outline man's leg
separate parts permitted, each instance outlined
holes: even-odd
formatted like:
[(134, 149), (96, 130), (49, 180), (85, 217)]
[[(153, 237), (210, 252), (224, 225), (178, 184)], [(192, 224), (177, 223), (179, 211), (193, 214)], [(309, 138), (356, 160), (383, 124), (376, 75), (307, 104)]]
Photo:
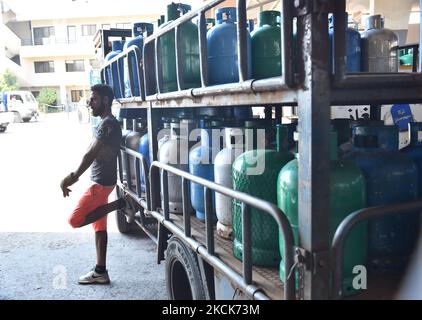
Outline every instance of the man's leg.
[(99, 220), (107, 215), (107, 214), (120, 208), (124, 205), (124, 199), (119, 199), (108, 204), (108, 195), (112, 192), (113, 188), (107, 188), (97, 185), (93, 185), (87, 190), (80, 200), (77, 206), (69, 218), (70, 225), (74, 228), (79, 228), (88, 224), (93, 223)]
[(107, 231), (105, 230), (103, 231), (99, 231), (95, 232), (96, 251), (97, 255), (97, 267), (102, 267), (106, 270), (106, 260), (107, 246), (108, 238)]
[(121, 208), (122, 206), (122, 200), (119, 199), (109, 203), (101, 206), (88, 213), (85, 218), (85, 220), (78, 226), (80, 227), (93, 223), (97, 221), (105, 216), (109, 213), (117, 210)]
[(69, 223), (75, 228), (81, 227), (90, 223), (92, 223), (95, 233), (96, 256), (97, 263), (95, 268), (85, 275), (79, 278), (79, 284), (91, 284), (95, 283), (108, 284), (110, 281), (106, 267), (107, 233), (107, 214), (110, 212), (119, 208), (119, 201), (115, 201), (109, 204), (107, 203), (109, 194), (112, 192), (113, 188), (109, 188), (98, 185), (92, 185), (83, 196), (69, 219)]

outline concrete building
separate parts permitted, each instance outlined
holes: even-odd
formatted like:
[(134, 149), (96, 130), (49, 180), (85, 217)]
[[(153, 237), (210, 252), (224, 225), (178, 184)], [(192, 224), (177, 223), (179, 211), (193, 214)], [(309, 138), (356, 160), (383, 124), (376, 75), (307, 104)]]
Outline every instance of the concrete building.
[[(54, 1), (44, 0), (35, 2), (43, 10), (31, 10), (28, 6), (35, 5), (28, 1), (12, 0), (1, 1), (0, 34), (0, 74), (6, 69), (10, 70), (18, 77), (18, 84), (21, 89), (33, 91), (34, 97), (38, 95), (42, 88), (53, 88), (57, 93), (57, 103), (72, 107), (86, 94), (90, 86), (90, 78), (93, 72), (99, 68), (99, 64), (94, 53), (93, 38), (98, 29), (121, 28), (131, 29), (133, 23), (141, 21), (154, 22), (160, 13), (164, 12), (162, 6), (153, 10), (140, 10), (139, 2), (121, 0), (118, 5), (105, 5), (108, 1), (78, 1), (66, 0)], [(121, 2), (127, 2), (128, 6), (122, 6)]]

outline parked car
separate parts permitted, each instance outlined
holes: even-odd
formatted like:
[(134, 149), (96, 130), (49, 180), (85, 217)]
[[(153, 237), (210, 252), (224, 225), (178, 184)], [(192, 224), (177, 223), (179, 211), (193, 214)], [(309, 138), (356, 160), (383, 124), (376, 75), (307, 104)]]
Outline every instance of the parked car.
[(38, 103), (30, 91), (8, 91), (1, 94), (1, 111), (7, 111), (15, 113), (15, 121), (20, 122), (29, 122), (33, 117), (38, 118)]

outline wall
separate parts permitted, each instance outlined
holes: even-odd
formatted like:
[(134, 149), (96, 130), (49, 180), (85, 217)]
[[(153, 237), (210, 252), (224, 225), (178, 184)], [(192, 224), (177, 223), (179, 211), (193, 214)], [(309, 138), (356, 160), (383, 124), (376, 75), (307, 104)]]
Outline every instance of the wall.
[(418, 5), (418, 0), (402, 0), (398, 1), (388, 0), (390, 1), (382, 0), (371, 0), (370, 10), (371, 14), (378, 14), (380, 13), (385, 16), (385, 27), (391, 29), (396, 30), (407, 29), (409, 21), (410, 12), (413, 5)]

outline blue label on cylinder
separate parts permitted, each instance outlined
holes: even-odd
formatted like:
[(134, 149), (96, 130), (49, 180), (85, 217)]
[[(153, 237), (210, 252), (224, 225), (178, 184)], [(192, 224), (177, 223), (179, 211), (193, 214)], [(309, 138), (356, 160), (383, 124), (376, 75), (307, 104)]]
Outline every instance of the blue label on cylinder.
[(407, 131), (408, 129), (408, 125), (410, 122), (414, 122), (414, 120), (412, 112), (409, 104), (395, 104), (391, 109), (391, 113), (394, 123), (399, 127), (400, 131)]

